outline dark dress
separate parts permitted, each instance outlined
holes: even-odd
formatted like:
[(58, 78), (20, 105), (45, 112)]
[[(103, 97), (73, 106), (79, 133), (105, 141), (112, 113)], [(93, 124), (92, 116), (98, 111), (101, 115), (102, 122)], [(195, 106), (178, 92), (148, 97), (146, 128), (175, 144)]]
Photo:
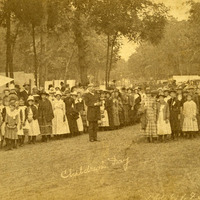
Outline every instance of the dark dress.
[(181, 123), (179, 118), (181, 106), (180, 100), (179, 102), (176, 98), (172, 98), (168, 100), (170, 115), (170, 121), (172, 133), (172, 135), (174, 134), (178, 134), (180, 132), (181, 128)]
[(105, 102), (105, 109), (107, 110), (109, 122), (109, 126), (112, 130), (114, 128), (114, 124), (112, 110), (112, 98), (110, 97), (111, 98), (107, 98)]
[(87, 118), (85, 108), (85, 104), (83, 99), (81, 97), (80, 99), (76, 99), (75, 106), (76, 112), (77, 110), (80, 114), (83, 124), (84, 127), (87, 127)]
[(75, 106), (74, 99), (70, 97), (66, 97), (64, 100), (66, 112), (66, 116), (69, 124), (70, 133), (73, 135), (77, 134), (79, 132), (78, 130), (77, 119), (79, 118), (79, 114), (77, 110), (76, 112)]
[(51, 135), (52, 133), (52, 120), (54, 117), (52, 106), (51, 102), (47, 99), (44, 102), (42, 99), (39, 103), (38, 112), (38, 120), (40, 128), (41, 135)]
[(130, 123), (129, 113), (130, 113), (129, 98), (127, 94), (126, 93), (122, 93), (121, 97), (122, 99), (123, 108), (124, 112), (124, 122), (126, 125)]

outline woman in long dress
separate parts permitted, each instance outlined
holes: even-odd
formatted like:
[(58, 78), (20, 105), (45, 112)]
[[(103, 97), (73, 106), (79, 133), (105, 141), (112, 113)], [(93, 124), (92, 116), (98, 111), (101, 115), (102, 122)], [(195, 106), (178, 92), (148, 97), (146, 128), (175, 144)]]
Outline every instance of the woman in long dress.
[(187, 100), (183, 105), (183, 124), (182, 131), (187, 134), (187, 136), (191, 138), (194, 137), (195, 133), (198, 132), (198, 128), (197, 117), (196, 118), (197, 112), (197, 107), (196, 103), (192, 100), (192, 97), (189, 93), (187, 96)]
[(157, 105), (158, 106), (157, 111), (157, 133), (159, 137), (162, 141), (166, 141), (167, 135), (171, 135), (171, 128), (169, 120), (170, 115), (169, 111), (169, 107), (168, 103), (165, 102), (165, 96), (161, 94), (160, 96), (159, 94), (159, 101)]
[(119, 112), (119, 106), (118, 95), (117, 97), (115, 92), (113, 92), (112, 95), (112, 112), (113, 120), (114, 128), (118, 129), (120, 125)]
[(42, 137), (42, 142), (46, 142), (50, 140), (52, 133), (52, 121), (54, 117), (52, 106), (51, 102), (49, 101), (47, 97), (49, 95), (44, 91), (42, 92), (41, 93), (41, 101), (39, 102), (38, 111), (38, 118), (40, 129), (40, 130)]
[(69, 134), (69, 132), (70, 134), (68, 121), (65, 114), (65, 104), (61, 98), (62, 95), (60, 91), (57, 91), (55, 95), (55, 99), (52, 105), (53, 105), (54, 119), (52, 120), (53, 128), (53, 135), (57, 137), (58, 138), (60, 138), (60, 135)]
[(77, 97), (78, 97), (78, 95), (76, 91), (75, 91), (71, 93), (71, 97), (74, 99), (74, 103), (73, 108), (74, 106), (74, 111), (77, 112), (78, 116), (76, 121), (78, 129), (79, 134), (83, 133), (84, 127), (83, 128), (83, 123), (80, 112), (78, 111), (78, 107), (79, 101)]

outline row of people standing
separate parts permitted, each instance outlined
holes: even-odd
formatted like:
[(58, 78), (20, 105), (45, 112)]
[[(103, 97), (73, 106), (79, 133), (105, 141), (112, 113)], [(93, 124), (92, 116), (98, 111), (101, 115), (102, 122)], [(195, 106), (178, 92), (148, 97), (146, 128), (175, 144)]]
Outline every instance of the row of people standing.
[(170, 135), (172, 139), (177, 139), (181, 136), (186, 136), (192, 138), (198, 133), (200, 125), (199, 117), (199, 111), (200, 93), (199, 89), (195, 92), (193, 87), (189, 87), (186, 89), (178, 88), (175, 90), (170, 90), (172, 91), (167, 90), (162, 92), (154, 91), (150, 91), (148, 88), (146, 92), (147, 97), (141, 106), (140, 111), (142, 114), (141, 121), (142, 133), (147, 137), (149, 141), (153, 141), (155, 138), (159, 138), (162, 140), (166, 141), (167, 136)]

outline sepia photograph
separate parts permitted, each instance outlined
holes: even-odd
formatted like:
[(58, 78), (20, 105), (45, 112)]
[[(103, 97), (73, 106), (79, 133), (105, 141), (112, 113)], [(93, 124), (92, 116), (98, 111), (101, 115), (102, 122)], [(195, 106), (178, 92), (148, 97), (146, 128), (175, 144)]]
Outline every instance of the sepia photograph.
[(200, 0), (0, 0), (0, 200), (200, 200)]

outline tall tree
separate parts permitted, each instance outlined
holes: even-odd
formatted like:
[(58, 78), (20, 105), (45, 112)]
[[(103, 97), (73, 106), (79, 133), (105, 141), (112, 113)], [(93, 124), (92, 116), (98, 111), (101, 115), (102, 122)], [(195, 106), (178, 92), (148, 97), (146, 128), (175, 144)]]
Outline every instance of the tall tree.
[(35, 84), (38, 85), (38, 62), (36, 44), (36, 28), (41, 25), (41, 24), (44, 14), (43, 4), (41, 0), (12, 0), (13, 2), (13, 11), (20, 21), (22, 23), (30, 28), (32, 37), (32, 42), (34, 58), (34, 64), (35, 80)]
[(107, 38), (107, 58), (105, 74), (105, 78), (106, 86), (108, 86), (109, 78), (112, 66), (113, 61), (113, 57), (118, 55), (118, 50), (121, 45), (120, 42), (120, 37), (122, 36), (127, 37), (135, 42), (150, 41), (156, 45), (162, 37), (166, 20), (167, 8), (162, 4), (157, 4), (153, 3), (149, 0), (102, 0), (100, 1), (96, 1), (95, 5), (92, 10), (91, 16), (92, 20), (92, 24), (96, 29), (99, 34), (105, 34)]

